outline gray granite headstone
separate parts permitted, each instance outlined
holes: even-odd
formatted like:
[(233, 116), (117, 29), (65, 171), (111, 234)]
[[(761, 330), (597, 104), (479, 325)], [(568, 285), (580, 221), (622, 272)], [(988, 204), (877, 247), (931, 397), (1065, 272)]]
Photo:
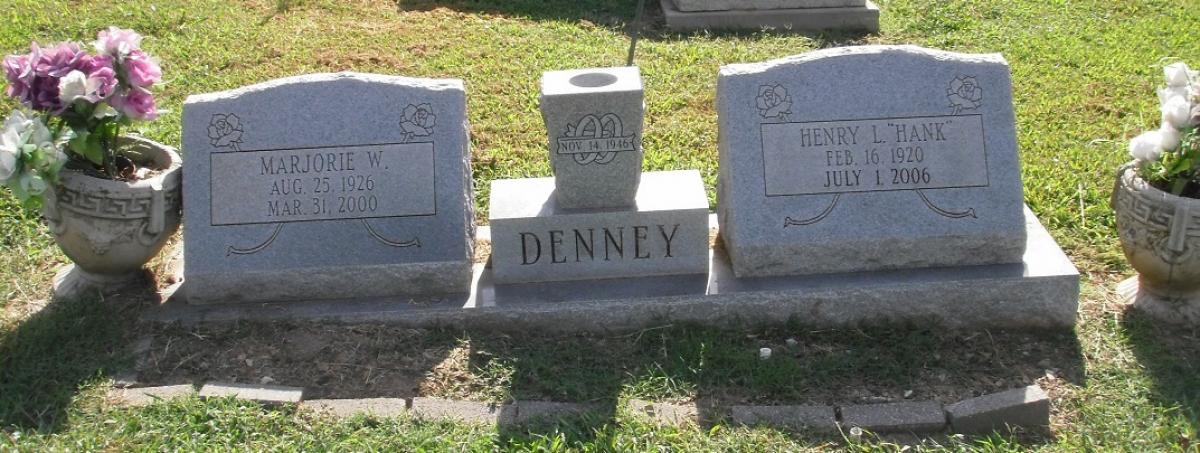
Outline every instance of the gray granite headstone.
[(190, 96), (183, 106), (185, 281), (186, 296), (191, 304), (461, 293), (469, 292), (474, 227), (464, 86), (457, 79), (419, 79), (369, 74), (343, 73), (309, 75), (275, 80), (230, 91)]
[(638, 67), (617, 67), (544, 72), (541, 81), (540, 107), (549, 136), (551, 165), (554, 172), (558, 205), (565, 209), (620, 208), (633, 206), (640, 181), (643, 153), (641, 144), (644, 112), (643, 87)]
[(723, 239), (738, 277), (821, 273), (1022, 262), (1026, 236), (1009, 67), (1001, 55), (968, 55), (907, 46), (862, 46), (828, 49), (762, 63), (722, 66), (718, 80), (719, 154), (718, 212)]

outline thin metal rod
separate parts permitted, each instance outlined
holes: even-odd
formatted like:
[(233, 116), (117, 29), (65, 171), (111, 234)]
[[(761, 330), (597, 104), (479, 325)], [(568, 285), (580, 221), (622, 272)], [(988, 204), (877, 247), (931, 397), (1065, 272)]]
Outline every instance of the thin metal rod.
[(637, 8), (630, 32), (631, 34), (631, 42), (628, 53), (626, 65), (629, 66), (633, 66), (636, 49), (640, 33), (641, 25), (641, 21), (643, 14), (645, 4), (645, 0), (638, 0)]

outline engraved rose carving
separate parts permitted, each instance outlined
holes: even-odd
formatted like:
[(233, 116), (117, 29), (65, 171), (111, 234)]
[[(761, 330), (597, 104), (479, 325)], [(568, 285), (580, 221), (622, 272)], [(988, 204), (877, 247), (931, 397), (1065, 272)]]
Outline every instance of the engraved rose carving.
[(210, 120), (210, 124), (208, 128), (208, 136), (213, 147), (222, 148), (229, 147), (237, 150), (240, 143), (243, 132), (240, 123), (240, 118), (233, 114), (214, 114)]
[(436, 124), (436, 115), (433, 113), (431, 105), (427, 103), (423, 103), (418, 105), (410, 105), (405, 108), (402, 121), (400, 123), (400, 128), (405, 134), (405, 141), (410, 140), (416, 136), (422, 137), (431, 135)]
[(760, 86), (759, 93), (756, 99), (756, 103), (760, 116), (767, 119), (776, 118), (782, 120), (786, 120), (786, 115), (791, 113), (790, 109), (792, 105), (792, 101), (786, 89), (779, 84), (772, 85), (774, 86), (766, 85)]
[(954, 113), (957, 114), (963, 110), (972, 110), (981, 106), (981, 102), (983, 95), (983, 89), (979, 87), (975, 78), (968, 76), (960, 76), (951, 81), (947, 92), (947, 96), (951, 103), (951, 107), (955, 109)]

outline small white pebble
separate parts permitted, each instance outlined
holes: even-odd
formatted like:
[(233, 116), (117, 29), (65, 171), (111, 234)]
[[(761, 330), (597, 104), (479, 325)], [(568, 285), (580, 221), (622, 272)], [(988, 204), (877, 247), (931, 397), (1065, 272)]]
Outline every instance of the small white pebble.
[(260, 384), (265, 385), (271, 384), (275, 382), (275, 381), (272, 377), (268, 376), (265, 376), (260, 379)]
[(772, 352), (771, 348), (761, 348), (759, 351), (759, 358), (763, 360), (766, 360), (770, 358), (772, 354)]
[(798, 341), (793, 338), (789, 338), (785, 340), (788, 347), (795, 347), (798, 345)]
[(914, 391), (912, 390), (906, 390), (904, 393), (903, 397), (906, 398), (911, 398), (914, 393)]

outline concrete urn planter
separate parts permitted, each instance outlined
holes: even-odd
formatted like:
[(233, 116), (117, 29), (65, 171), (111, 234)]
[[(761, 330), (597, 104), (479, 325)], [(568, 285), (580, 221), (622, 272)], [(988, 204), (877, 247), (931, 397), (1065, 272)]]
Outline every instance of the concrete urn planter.
[(1171, 322), (1200, 325), (1200, 199), (1178, 197), (1154, 187), (1138, 176), (1135, 165), (1129, 164), (1119, 169), (1112, 199), (1112, 205), (1116, 213), (1118, 230), (1123, 251), (1129, 262), (1139, 275), (1121, 284), (1120, 293), (1134, 306), (1159, 319)]
[(181, 214), (181, 159), (174, 148), (139, 137), (123, 137), (125, 146), (141, 155), (136, 161), (142, 166), (161, 171), (157, 176), (134, 182), (125, 182), (93, 177), (78, 171), (64, 170), (60, 176), (60, 184), (48, 191), (44, 199), (43, 214), (58, 246), (76, 264), (60, 273), (55, 284), (55, 295), (73, 294), (83, 288), (104, 290), (121, 286), (139, 276), (141, 268), (158, 253), (179, 227)]

